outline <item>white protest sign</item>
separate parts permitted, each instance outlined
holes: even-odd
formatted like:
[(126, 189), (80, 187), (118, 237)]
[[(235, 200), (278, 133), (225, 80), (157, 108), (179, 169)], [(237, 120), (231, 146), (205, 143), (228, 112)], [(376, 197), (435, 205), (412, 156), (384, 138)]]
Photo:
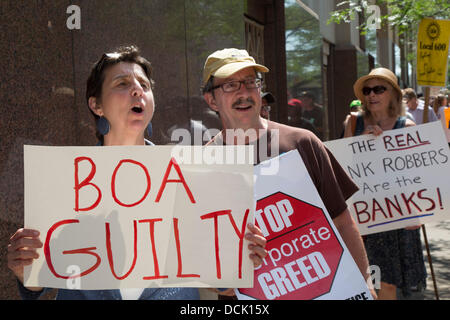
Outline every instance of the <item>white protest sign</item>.
[[(253, 264), (249, 257), (248, 241), (244, 239), (247, 222), (253, 221), (253, 160), (250, 156), (243, 162), (234, 162), (234, 147), (208, 147), (208, 155), (214, 154), (231, 155), (231, 159), (218, 159), (204, 164), (201, 157), (195, 163), (179, 155), (205, 154), (203, 147), (158, 146), (84, 147), (58, 147), (24, 146), (25, 204), (25, 227), (39, 230), (44, 247), (38, 251), (40, 257), (25, 269), (25, 286), (65, 288), (76, 279), (82, 289), (101, 289), (163, 287), (221, 287), (252, 286), (253, 276)], [(252, 147), (247, 147), (247, 155), (253, 155)]]
[(407, 227), (434, 221), (450, 219), (450, 204), (448, 195), (450, 194), (450, 175), (449, 150), (440, 122), (436, 121), (426, 124), (400, 129), (385, 131), (381, 136), (365, 135), (331, 141), (325, 143), (342, 166), (359, 186), (360, 190), (347, 200), (348, 207), (356, 222), (362, 235)]
[[(255, 215), (255, 224), (259, 226), (267, 240), (268, 255), (263, 261), (262, 265), (255, 270), (254, 287), (247, 289), (235, 289), (238, 299), (284, 300), (339, 299), (372, 299), (371, 295), (362, 275), (334, 225), (317, 191), (297, 150), (293, 150), (278, 157), (264, 162), (255, 167), (255, 196), (257, 200)], [(263, 167), (272, 161), (279, 161), (279, 172), (275, 175), (260, 174)]]

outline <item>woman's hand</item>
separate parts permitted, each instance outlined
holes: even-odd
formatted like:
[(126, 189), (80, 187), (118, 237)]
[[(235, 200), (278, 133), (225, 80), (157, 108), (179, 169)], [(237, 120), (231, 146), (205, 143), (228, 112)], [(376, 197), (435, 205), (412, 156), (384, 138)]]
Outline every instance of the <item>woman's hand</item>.
[(382, 135), (383, 131), (378, 125), (368, 125), (364, 130), (362, 133), (363, 134), (372, 134), (376, 136)]
[[(23, 283), (23, 270), (24, 266), (33, 264), (34, 259), (38, 259), (39, 255), (36, 250), (44, 245), (39, 238), (39, 231), (35, 230), (22, 228), (17, 230), (15, 234), (10, 238), (10, 242), (8, 246), (7, 259), (9, 269), (14, 273), (19, 280)], [(41, 289), (40, 287), (35, 289)]]
[(266, 240), (261, 231), (261, 230), (252, 223), (250, 223), (247, 225), (250, 231), (250, 232), (245, 235), (245, 238), (251, 242), (248, 247), (252, 252), (250, 255), (250, 259), (253, 261), (255, 268), (261, 265), (264, 259), (267, 255), (267, 251), (265, 248), (266, 244)]

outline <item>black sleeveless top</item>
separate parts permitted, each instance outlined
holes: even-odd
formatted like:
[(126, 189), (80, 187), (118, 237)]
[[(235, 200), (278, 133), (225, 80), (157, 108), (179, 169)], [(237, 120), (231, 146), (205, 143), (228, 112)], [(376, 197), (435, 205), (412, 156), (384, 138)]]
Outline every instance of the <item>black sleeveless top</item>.
[[(356, 126), (354, 136), (361, 135), (364, 130), (364, 121), (363, 116), (362, 114), (358, 114), (356, 122)], [(406, 119), (406, 117), (404, 116), (399, 116), (396, 121), (394, 127), (391, 129), (397, 129), (405, 127)]]

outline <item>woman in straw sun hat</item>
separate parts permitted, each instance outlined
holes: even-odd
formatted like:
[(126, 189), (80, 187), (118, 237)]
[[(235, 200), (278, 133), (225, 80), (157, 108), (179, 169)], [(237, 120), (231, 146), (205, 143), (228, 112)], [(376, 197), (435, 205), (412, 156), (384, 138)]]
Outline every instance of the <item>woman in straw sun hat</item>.
[[(414, 288), (425, 287), (426, 271), (424, 263), (419, 230), (420, 225), (407, 228), (372, 234), (364, 236), (364, 242), (368, 256), (370, 265), (377, 265), (381, 272), (381, 287), (378, 293), (378, 299), (397, 299), (397, 288), (401, 289), (404, 296), (408, 296)], [(394, 73), (385, 68), (377, 68), (356, 81), (353, 88), (356, 96), (362, 103), (362, 112), (348, 116), (345, 122), (345, 130), (344, 137), (366, 134), (380, 135), (386, 130), (397, 129), (415, 125), (415, 123), (403, 116), (402, 93)], [(356, 121), (352, 121), (351, 117), (356, 117)]]

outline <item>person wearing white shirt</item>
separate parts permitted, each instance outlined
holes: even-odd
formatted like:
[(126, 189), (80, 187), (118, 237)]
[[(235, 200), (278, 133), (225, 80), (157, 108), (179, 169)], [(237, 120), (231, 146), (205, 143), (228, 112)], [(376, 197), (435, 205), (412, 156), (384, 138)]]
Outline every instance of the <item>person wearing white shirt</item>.
[[(403, 93), (408, 108), (406, 111), (410, 113), (414, 117), (414, 122), (418, 125), (423, 123), (424, 107), (424, 101), (418, 100), (415, 91), (411, 88), (406, 88)], [(428, 108), (428, 121), (430, 122), (438, 120), (437, 116), (432, 108)]]

